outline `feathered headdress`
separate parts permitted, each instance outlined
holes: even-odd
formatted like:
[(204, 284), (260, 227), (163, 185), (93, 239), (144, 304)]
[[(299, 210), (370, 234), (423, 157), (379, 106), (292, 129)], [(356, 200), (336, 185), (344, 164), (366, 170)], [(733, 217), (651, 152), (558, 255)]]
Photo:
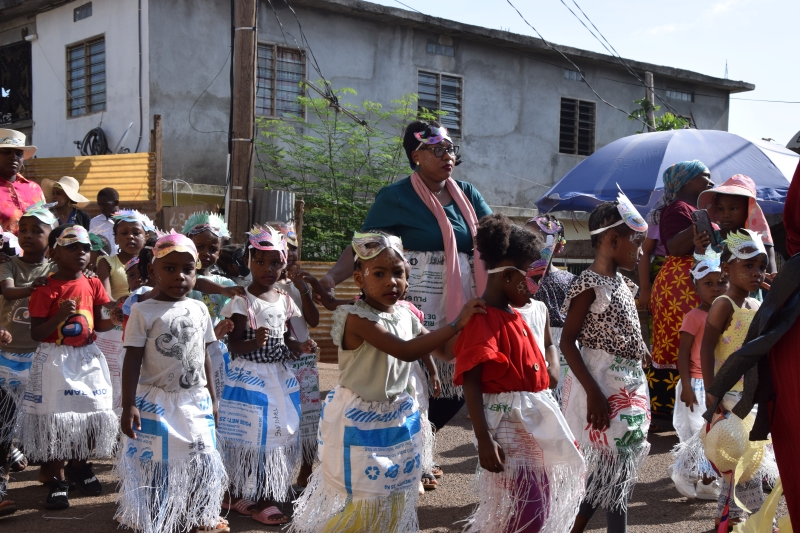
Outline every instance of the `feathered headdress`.
[(282, 260), (286, 262), (287, 250), (286, 238), (284, 234), (268, 225), (261, 226), (255, 224), (252, 229), (247, 233), (249, 242), (249, 247), (264, 251), (276, 251), (280, 252)]
[(723, 242), (728, 249), (732, 253), (732, 257), (728, 261), (730, 264), (736, 258), (744, 260), (763, 254), (767, 255), (766, 249), (763, 242), (761, 234), (748, 229), (741, 229), (735, 232), (730, 232), (727, 237)]
[(219, 238), (228, 238), (230, 235), (227, 225), (222, 217), (215, 213), (207, 212), (195, 212), (188, 217), (182, 229), (182, 233), (190, 237), (196, 235), (205, 231), (209, 231)]
[(41, 222), (52, 226), (58, 222), (57, 217), (49, 210), (56, 205), (56, 202), (50, 203), (44, 203), (44, 201), (40, 201), (27, 207), (24, 212), (21, 218), (24, 217), (34, 217), (40, 220)]
[(114, 213), (111, 218), (116, 222), (139, 223), (146, 232), (155, 231), (156, 229), (155, 225), (149, 217), (139, 211), (131, 209), (121, 209)]

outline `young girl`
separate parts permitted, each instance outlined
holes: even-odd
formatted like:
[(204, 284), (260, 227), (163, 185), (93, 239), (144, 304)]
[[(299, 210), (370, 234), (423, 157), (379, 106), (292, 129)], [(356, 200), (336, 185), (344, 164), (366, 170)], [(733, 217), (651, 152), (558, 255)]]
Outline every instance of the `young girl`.
[[(222, 308), (230, 301), (230, 297), (218, 289), (213, 292), (204, 292), (208, 283), (216, 284), (219, 288), (236, 287), (236, 283), (226, 277), (213, 272), (221, 251), (223, 241), (230, 238), (229, 230), (223, 218), (216, 214), (207, 212), (197, 212), (189, 216), (181, 232), (190, 238), (196, 246), (202, 267), (198, 270), (198, 286), (188, 296), (205, 304), (211, 316), (217, 338), (221, 339), (233, 329), (233, 323), (221, 315)], [(224, 377), (229, 359), (227, 346), (220, 340), (209, 348), (209, 353), (212, 363), (212, 374), (216, 390), (221, 394), (224, 388)]]
[(289, 498), (293, 472), (299, 457), (300, 393), (298, 380), (288, 366), (293, 354), (313, 353), (317, 346), (311, 338), (299, 343), (285, 326), (290, 317), (302, 315), (291, 298), (275, 287), (286, 265), (286, 240), (283, 234), (268, 226), (255, 226), (248, 234), (248, 259), (253, 278), (243, 297), (236, 297), (222, 309), (222, 314), (233, 321), (233, 330), (229, 335), (229, 349), (233, 359), (225, 376), (225, 386), (220, 403), (220, 424), (219, 433), (225, 464), (231, 480), (226, 507), (268, 525), (284, 524), (288, 519), (274, 504)]
[(482, 218), (477, 231), (476, 244), (490, 276), (483, 297), (486, 303), (486, 314), (473, 317), (455, 345), (456, 361), (455, 384), (462, 384), (475, 435), (480, 464), (475, 483), (479, 496), (479, 505), (467, 522), (466, 532), (498, 533), (515, 532), (564, 532), (571, 526), (584, 492), (586, 465), (558, 405), (547, 390), (551, 382), (539, 341), (520, 313), (513, 307), (523, 307), (529, 300), (525, 275), (527, 267), (540, 256), (540, 243), (534, 234), (510, 223), (505, 215), (493, 215)]
[(128, 287), (129, 295), (143, 286), (145, 286), (148, 280), (142, 277), (141, 269), (139, 267), (140, 260), (138, 256), (136, 256), (126, 263), (124, 267), (128, 282)]
[(678, 368), (681, 378), (675, 389), (675, 408), (673, 412), (673, 425), (680, 441), (673, 451), (675, 461), (671, 476), (678, 491), (688, 498), (717, 500), (719, 496), (719, 483), (715, 481), (713, 470), (703, 455), (699, 431), (706, 425), (701, 415), (706, 411), (705, 392), (701, 363), (701, 348), (707, 316), (713, 302), (728, 290), (728, 282), (721, 272), (720, 254), (709, 249), (705, 255), (695, 255), (695, 262), (691, 272), (697, 294), (702, 303), (684, 317), (681, 327), (680, 349), (678, 357)]
[[(703, 379), (706, 389), (711, 386), (716, 372), (728, 357), (741, 347), (751, 322), (761, 304), (747, 295), (760, 289), (765, 277), (768, 266), (768, 254), (759, 234), (746, 229), (727, 233), (721, 258), (722, 270), (730, 284), (729, 289), (713, 303), (708, 313), (701, 348), (701, 362)], [(745, 478), (741, 478), (735, 488), (735, 494), (750, 512), (755, 512), (761, 507), (765, 498), (762, 487), (762, 478), (774, 478), (777, 470), (772, 452), (764, 454), (760, 470)], [(746, 512), (734, 502), (731, 492), (732, 473), (723, 472), (715, 523), (726, 520), (736, 523), (746, 518)], [(722, 398), (721, 405), (723, 411), (730, 411), (740, 398), (743, 385), (743, 379)], [(715, 405), (707, 397), (707, 407)], [(724, 512), (729, 503), (729, 512)], [(763, 442), (757, 444), (764, 447)]]
[(412, 362), (440, 347), (464, 327), (470, 316), (483, 311), (480, 300), (470, 300), (453, 323), (428, 334), (414, 315), (405, 307), (396, 305), (407, 284), (402, 242), (397, 237), (376, 233), (355, 233), (352, 246), (356, 254), (354, 281), (362, 290), (364, 297), (353, 304), (340, 306), (335, 313), (331, 336), (339, 349), (340, 384), (328, 394), (322, 409), (319, 433), (319, 453), (321, 464), (310, 477), (309, 485), (297, 501), (290, 531), (316, 533), (323, 531), (327, 533), (388, 531), (396, 533), (418, 532), (416, 506), (421, 469), (422, 444), (420, 418), (416, 402), (406, 390)]
[(606, 508), (608, 531), (615, 533), (627, 531), (627, 501), (637, 480), (637, 474), (649, 451), (650, 445), (646, 440), (650, 419), (647, 383), (643, 367), (649, 364), (649, 353), (643, 339), (633, 296), (637, 287), (621, 275), (618, 270), (635, 270), (639, 257), (648, 226), (625, 195), (620, 193), (618, 201), (601, 203), (590, 215), (589, 226), (595, 258), (591, 266), (578, 276), (570, 287), (564, 306), (567, 315), (561, 341), (561, 349), (570, 368), (562, 389), (562, 410), (586, 459), (588, 471), (586, 494), (573, 527), (573, 533), (581, 533), (599, 505)]
[(132, 307), (125, 333), (121, 427), (123, 434), (116, 469), (121, 481), (116, 518), (123, 525), (143, 533), (157, 533), (169, 531), (199, 531), (230, 532), (226, 521), (219, 518), (223, 490), (227, 483), (227, 477), (217, 446), (215, 431), (217, 403), (213, 382), (209, 380), (210, 362), (206, 348), (216, 340), (210, 318), (205, 306), (186, 297), (194, 286), (198, 255), (193, 243), (185, 236), (173, 233), (157, 239), (149, 272), (158, 289), (157, 295)]
[[(30, 337), (29, 298), (35, 287), (43, 285), (42, 280), (54, 270), (54, 265), (44, 257), (48, 248), (48, 238), (56, 221), (55, 217), (45, 204), (40, 202), (27, 208), (19, 221), (18, 243), (25, 254), (21, 257), (12, 257), (0, 265), (0, 331), (7, 331), (13, 340), (4, 343), (0, 349), (0, 492), (4, 492), (10, 470), (8, 457), (12, 444), (13, 431), (20, 411), (23, 392), (28, 379), (31, 365), (38, 343)], [(0, 504), (0, 516), (16, 512), (16, 506), (12, 500), (2, 500)]]
[(80, 225), (62, 225), (49, 234), (51, 258), (59, 270), (49, 277), (45, 286), (37, 287), (30, 296), (29, 306), (31, 339), (40, 343), (35, 354), (23, 400), (22, 446), (30, 459), (41, 461), (44, 477), (50, 480), (50, 492), (44, 508), (59, 509), (70, 507), (67, 495), (69, 484), (65, 478), (65, 460), (72, 459), (66, 468), (66, 475), (84, 494), (97, 495), (103, 490), (86, 459), (91, 456), (106, 457), (112, 454), (117, 440), (117, 418), (112, 409), (112, 385), (105, 357), (94, 342), (95, 331), (107, 331), (113, 326), (110, 320), (101, 319), (101, 308), (110, 301), (98, 278), (87, 279), (82, 272), (88, 264), (91, 246), (87, 230)]
[[(773, 274), (777, 272), (774, 246), (769, 226), (756, 198), (756, 186), (752, 179), (744, 175), (738, 174), (733, 176), (723, 183), (700, 194), (698, 198), (698, 208), (707, 210), (712, 221), (716, 221), (719, 226), (719, 239), (725, 239), (728, 234), (743, 229), (748, 229), (760, 234), (767, 253), (768, 261), (767, 274)], [(704, 249), (709, 243), (710, 238), (706, 235), (701, 241)], [(720, 242), (718, 251), (722, 250)]]
[(144, 215), (135, 210), (120, 210), (113, 214), (115, 242), (119, 249), (117, 255), (99, 257), (96, 269), (97, 275), (110, 297), (115, 302), (130, 294), (125, 266), (129, 261), (138, 255), (145, 245), (146, 232), (154, 228), (149, 219)]
[[(299, 383), (301, 412), (300, 431), (300, 438), (302, 449), (302, 458), (296, 484), (303, 489), (307, 486), (317, 452), (317, 435), (321, 405), (319, 394), (319, 375), (317, 367), (317, 355), (314, 351), (302, 355), (288, 363)], [(319, 325), (319, 313), (313, 299), (310, 283), (316, 281), (312, 275), (304, 271), (298, 261), (299, 257), (297, 236), (292, 223), (270, 222), (270, 226), (278, 230), (284, 235), (287, 246), (287, 264), (276, 286), (290, 296), (296, 306), (303, 311), (301, 316), (291, 316), (288, 324), (291, 335), (299, 342), (304, 342), (310, 339), (308, 328)]]

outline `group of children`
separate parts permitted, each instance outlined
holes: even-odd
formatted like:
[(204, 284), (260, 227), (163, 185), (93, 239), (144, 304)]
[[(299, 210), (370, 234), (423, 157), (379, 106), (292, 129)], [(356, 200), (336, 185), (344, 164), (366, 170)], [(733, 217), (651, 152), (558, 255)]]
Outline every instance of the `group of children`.
[[(229, 532), (223, 508), (274, 526), (290, 521), (275, 504), (292, 498), (295, 478), (301, 489), (289, 528), (292, 532), (418, 531), (416, 504), (423, 476), (431, 472), (433, 437), (427, 419), (428, 382), (419, 363), (424, 362), (434, 389), (441, 389), (432, 357), (455, 362), (453, 385), (463, 386), (479, 460), (476, 476), (479, 504), (464, 526), (468, 532), (582, 532), (598, 507), (606, 508), (609, 533), (626, 531), (628, 501), (649, 448), (650, 407), (645, 372), (651, 356), (642, 336), (634, 298), (638, 288), (618, 270), (635, 270), (648, 226), (624, 194), (595, 208), (588, 220), (595, 260), (577, 278), (553, 268), (552, 258), (563, 246), (563, 227), (555, 218), (540, 215), (521, 228), (502, 215), (489, 215), (479, 221), (475, 244), (489, 276), (484, 294), (466, 303), (455, 321), (432, 332), (423, 327), (417, 308), (402, 299), (408, 288), (408, 268), (401, 239), (379, 231), (354, 234), (356, 301), (337, 302), (331, 336), (339, 351), (339, 382), (321, 404), (314, 342), (307, 331), (320, 321), (311, 292), (326, 296), (318, 282), (297, 264), (297, 238), (291, 225), (276, 222), (253, 226), (242, 252), (228, 247), (229, 231), (219, 216), (200, 212), (188, 218), (182, 233), (161, 233), (138, 211), (121, 210), (107, 191), (101, 230), (111, 247), (76, 223), (63, 224), (44, 204), (30, 207), (20, 220), (19, 243), (23, 253), (0, 264), (0, 456), (6, 481), (12, 438), (30, 459), (42, 462), (40, 481), (49, 485), (47, 509), (66, 509), (71, 483), (88, 496), (101, 493), (89, 459), (116, 454), (115, 472), (120, 481), (116, 519), (122, 526), (146, 533), (180, 530)], [(679, 397), (686, 409), (676, 410), (676, 425), (684, 442), (673, 474), (701, 478), (694, 487), (711, 484), (720, 471), (698, 453), (706, 427), (697, 418), (715, 367), (740, 344), (756, 304), (747, 294), (759, 289), (765, 278), (766, 253), (758, 233), (729, 227), (719, 252), (699, 250), (693, 274), (703, 305), (685, 318)], [(121, 325), (125, 350), (120, 390), (114, 390), (104, 355), (94, 342), (96, 334)], [(750, 511), (757, 507), (764, 466), (733, 481)], [(16, 511), (13, 501), (2, 500), (0, 515)], [(221, 254), (228, 254), (222, 272), (215, 267)]]

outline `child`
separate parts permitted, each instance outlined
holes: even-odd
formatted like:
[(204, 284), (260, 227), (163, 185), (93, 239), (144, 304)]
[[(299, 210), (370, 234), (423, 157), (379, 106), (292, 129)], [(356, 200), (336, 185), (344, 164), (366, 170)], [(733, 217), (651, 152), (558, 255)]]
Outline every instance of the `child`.
[(701, 348), (708, 311), (715, 300), (728, 290), (728, 282), (722, 273), (719, 254), (709, 249), (705, 255), (695, 255), (695, 262), (691, 272), (696, 291), (702, 303), (685, 316), (681, 325), (680, 348), (678, 356), (678, 370), (681, 377), (675, 389), (675, 408), (673, 412), (673, 425), (680, 441), (673, 451), (675, 461), (671, 475), (677, 490), (686, 497), (713, 500), (717, 500), (719, 496), (719, 484), (714, 478), (713, 469), (703, 455), (699, 431), (706, 425), (701, 415), (706, 411), (705, 390), (701, 365)]
[[(196, 246), (201, 263), (201, 267), (198, 271), (199, 286), (189, 294), (190, 298), (200, 301), (207, 306), (217, 338), (220, 339), (232, 330), (234, 324), (221, 315), (222, 308), (230, 301), (230, 297), (217, 290), (212, 293), (202, 291), (208, 281), (222, 287), (236, 287), (235, 283), (226, 277), (212, 272), (220, 255), (223, 240), (228, 239), (230, 234), (224, 219), (217, 214), (205, 212), (196, 212), (188, 217), (182, 230), (183, 234), (189, 237)], [(215, 389), (222, 393), (224, 386), (224, 376), (229, 358), (226, 345), (221, 340), (209, 348), (209, 353), (212, 363), (212, 373)]]
[(138, 266), (140, 262), (138, 255), (126, 263), (124, 267), (128, 282), (128, 290), (130, 295), (141, 287), (146, 285), (147, 278), (142, 278), (141, 270)]
[(89, 230), (90, 218), (88, 214), (81, 209), (89, 204), (89, 200), (79, 193), (79, 183), (75, 178), (68, 176), (64, 176), (57, 181), (46, 179), (42, 180), (41, 185), (47, 201), (56, 203), (51, 209), (56, 216), (60, 225), (67, 224), (78, 224), (88, 231)]
[(586, 459), (588, 471), (586, 495), (576, 518), (573, 533), (582, 532), (599, 505), (605, 508), (609, 533), (625, 532), (627, 525), (627, 502), (651, 446), (646, 440), (650, 420), (647, 381), (642, 367), (649, 365), (649, 353), (643, 339), (634, 299), (636, 286), (621, 275), (618, 270), (635, 270), (648, 226), (625, 195), (620, 193), (618, 201), (601, 203), (590, 215), (589, 226), (595, 258), (592, 264), (574, 280), (568, 292), (563, 311), (567, 314), (561, 340), (561, 349), (570, 368), (562, 389), (562, 410)]
[[(760, 305), (758, 301), (747, 296), (759, 289), (764, 281), (768, 265), (768, 255), (760, 235), (748, 229), (728, 232), (721, 258), (723, 272), (730, 284), (728, 290), (713, 303), (707, 316), (700, 353), (703, 379), (706, 389), (712, 385), (715, 373), (728, 357), (741, 347), (753, 318)], [(761, 507), (765, 498), (762, 487), (762, 478), (775, 476), (775, 456), (769, 453), (764, 455), (761, 471), (757, 472), (748, 479), (741, 479), (735, 488), (735, 494), (750, 512), (755, 512)], [(738, 506), (732, 498), (729, 472), (723, 472), (717, 512), (716, 524), (726, 520), (736, 523), (746, 518), (746, 511)], [(743, 384), (742, 380), (722, 398), (722, 409), (728, 411), (740, 400)], [(714, 405), (707, 396), (707, 406)], [(729, 503), (729, 512), (725, 512)]]
[(106, 256), (110, 255), (111, 247), (108, 240), (104, 236), (93, 233), (89, 233), (91, 244), (91, 248), (89, 265), (87, 268), (93, 272), (96, 272), (97, 259), (102, 256)]
[[(555, 255), (562, 253), (566, 244), (563, 224), (551, 215), (540, 215), (527, 221), (525, 227), (541, 237), (545, 245), (542, 250), (542, 257), (528, 268), (527, 282), (529, 292), (533, 295), (533, 299), (545, 304), (548, 312), (549, 328), (549, 333), (558, 355), (558, 384), (555, 391), (556, 397), (560, 398), (561, 386), (568, 370), (566, 361), (559, 348), (560, 341), (565, 315), (562, 311), (568, 288), (576, 276), (568, 271), (556, 268), (552, 262)], [(525, 316), (524, 308), (519, 311)], [(529, 326), (534, 327), (529, 320)]]
[[(768, 263), (767, 274), (773, 274), (777, 272), (774, 246), (769, 226), (756, 198), (756, 186), (752, 179), (744, 175), (738, 174), (733, 176), (723, 183), (700, 194), (698, 198), (698, 207), (707, 210), (712, 221), (716, 221), (719, 226), (719, 240), (725, 239), (729, 233), (744, 229), (748, 229), (761, 234), (762, 241), (767, 251)], [(709, 242), (709, 237), (705, 236), (701, 246), (705, 248)], [(718, 251), (722, 250), (720, 242)], [(703, 251), (697, 250), (698, 254)]]
[[(16, 503), (11, 500), (6, 500), (5, 496), (7, 492), (9, 477), (7, 473), (8, 467), (8, 457), (9, 447), (0, 442), (0, 451), (5, 454), (2, 461), (5, 465), (0, 468), (0, 517), (12, 514), (17, 511)], [(0, 402), (4, 402), (0, 406), (0, 424), (6, 418), (13, 417), (14, 413), (8, 410), (14, 408), (13, 404), (6, 402), (3, 396), (5, 393), (0, 390)], [(4, 328), (0, 327), (0, 346), (6, 346), (12, 342), (12, 335)]]
[[(96, 200), (101, 213), (90, 220), (89, 229), (90, 233), (101, 235), (110, 243), (114, 243), (114, 221), (112, 218), (113, 214), (119, 210), (119, 193), (113, 188), (107, 187), (100, 190), (97, 194)], [(117, 251), (116, 245), (114, 245), (112, 250), (108, 251), (108, 255), (116, 255)]]
[[(112, 454), (117, 440), (117, 418), (112, 409), (112, 385), (105, 357), (94, 342), (95, 331), (107, 331), (113, 326), (110, 320), (101, 319), (101, 307), (110, 301), (98, 278), (87, 279), (82, 272), (88, 264), (91, 245), (87, 230), (80, 225), (60, 225), (49, 234), (51, 258), (59, 270), (48, 278), (47, 285), (36, 288), (30, 296), (29, 306), (31, 339), (40, 343), (35, 354), (23, 400), (22, 447), (31, 460), (42, 462), (43, 476), (50, 480), (50, 491), (45, 503), (46, 509), (63, 509), (69, 507), (67, 478), (76, 483), (83, 494), (98, 495), (103, 490), (86, 459), (91, 456), (106, 457)], [(65, 469), (64, 460), (72, 459)]]
[[(224, 506), (268, 525), (285, 524), (289, 519), (275, 506), (275, 502), (285, 501), (290, 493), (293, 472), (299, 457), (300, 393), (298, 381), (288, 365), (293, 353), (313, 353), (317, 344), (309, 339), (302, 343), (293, 338), (285, 324), (292, 317), (302, 314), (290, 297), (277, 289), (276, 284), (286, 266), (286, 241), (284, 235), (269, 226), (255, 226), (249, 233), (248, 259), (253, 279), (244, 296), (235, 298), (223, 308), (222, 315), (231, 319), (234, 325), (229, 337), (229, 350), (233, 358), (225, 375), (225, 386), (220, 403), (220, 425), (219, 432), (226, 468), (231, 479), (229, 494)], [(257, 500), (263, 504), (259, 510)]]
[[(302, 459), (297, 478), (297, 485), (303, 489), (307, 486), (317, 452), (317, 435), (321, 405), (319, 394), (319, 375), (317, 367), (317, 354), (312, 351), (301, 355), (289, 364), (299, 383), (301, 412), (300, 431), (300, 438), (302, 449)], [(311, 274), (302, 270), (299, 261), (298, 240), (292, 223), (270, 222), (269, 225), (279, 230), (285, 236), (287, 247), (287, 263), (286, 268), (276, 286), (289, 295), (296, 306), (302, 310), (302, 315), (292, 316), (289, 320), (290, 332), (297, 341), (304, 342), (310, 339), (308, 328), (319, 325), (319, 312), (313, 300), (311, 287), (307, 281), (316, 281)]]
[[(7, 331), (11, 340), (7, 340), (0, 349), (0, 492), (4, 492), (10, 468), (8, 457), (12, 444), (12, 437), (20, 409), (23, 392), (28, 379), (31, 365), (38, 343), (30, 337), (29, 298), (35, 287), (43, 284), (42, 280), (54, 270), (54, 265), (45, 258), (48, 247), (48, 238), (56, 221), (55, 217), (45, 204), (40, 202), (27, 208), (19, 221), (19, 244), (24, 252), (24, 256), (11, 258), (0, 265), (0, 331)], [(16, 506), (12, 500), (0, 501), (0, 516), (16, 512)]]
[(440, 347), (462, 329), (473, 314), (483, 312), (480, 299), (470, 300), (453, 323), (428, 334), (419, 321), (407, 308), (395, 305), (407, 286), (402, 243), (398, 237), (377, 233), (355, 233), (352, 246), (356, 254), (354, 280), (365, 296), (353, 304), (340, 306), (335, 313), (331, 336), (339, 349), (340, 384), (328, 394), (322, 409), (319, 433), (319, 453), (321, 464), (312, 474), (308, 486), (297, 501), (290, 532), (329, 533), (388, 531), (399, 533), (418, 531), (416, 507), (420, 475), (422, 445), (419, 413), (415, 400), (406, 391), (412, 362)]
[(211, 321), (205, 306), (186, 297), (194, 285), (198, 256), (194, 244), (185, 236), (173, 233), (158, 239), (149, 271), (158, 288), (157, 296), (133, 306), (125, 331), (121, 428), (123, 433), (116, 469), (120, 479), (117, 519), (122, 525), (144, 533), (156, 533), (181, 530), (228, 532), (227, 522), (219, 517), (222, 495), (228, 479), (216, 443), (217, 402), (213, 382), (207, 379), (211, 367), (206, 348), (216, 341)]
[(146, 232), (154, 228), (147, 217), (135, 210), (120, 210), (111, 215), (114, 222), (114, 238), (118, 251), (117, 255), (99, 257), (96, 269), (97, 275), (110, 297), (115, 302), (130, 294), (125, 266), (130, 260), (137, 256), (144, 246), (146, 238)]
[(474, 431), (480, 466), (474, 484), (479, 492), (479, 505), (467, 522), (466, 532), (565, 532), (572, 523), (584, 493), (586, 466), (574, 437), (552, 396), (547, 391), (551, 381), (539, 342), (519, 312), (514, 309), (529, 302), (524, 269), (540, 256), (540, 243), (534, 234), (510, 223), (505, 215), (492, 215), (482, 218), (476, 234), (476, 245), (489, 275), (487, 287), (482, 297), (486, 303), (486, 315), (473, 317), (455, 345), (456, 361), (455, 384), (462, 384)]
[(240, 246), (227, 244), (222, 246), (217, 262), (217, 266), (224, 275), (236, 283), (237, 286), (247, 286), (250, 282), (250, 273), (244, 260), (244, 256), (245, 248)]

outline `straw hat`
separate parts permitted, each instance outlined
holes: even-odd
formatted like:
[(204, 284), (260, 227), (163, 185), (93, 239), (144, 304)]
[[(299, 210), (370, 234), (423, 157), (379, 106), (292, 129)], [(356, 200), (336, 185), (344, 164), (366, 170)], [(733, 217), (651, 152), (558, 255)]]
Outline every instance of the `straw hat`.
[(91, 202), (88, 199), (79, 193), (79, 183), (74, 177), (64, 176), (57, 181), (58, 182), (44, 178), (41, 183), (41, 187), (48, 202), (52, 201), (52, 194), (53, 188), (57, 185), (63, 190), (70, 200), (76, 203), (78, 208), (83, 208)]
[(7, 148), (11, 148), (21, 150), (23, 151), (23, 159), (28, 159), (33, 156), (37, 149), (36, 146), (26, 146), (26, 135), (16, 130), (0, 128), (0, 149)]
[(749, 431), (744, 421), (729, 411), (707, 431), (705, 426), (701, 435), (706, 456), (721, 473), (733, 471), (741, 458), (749, 448)]

